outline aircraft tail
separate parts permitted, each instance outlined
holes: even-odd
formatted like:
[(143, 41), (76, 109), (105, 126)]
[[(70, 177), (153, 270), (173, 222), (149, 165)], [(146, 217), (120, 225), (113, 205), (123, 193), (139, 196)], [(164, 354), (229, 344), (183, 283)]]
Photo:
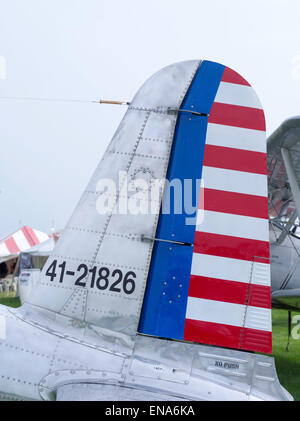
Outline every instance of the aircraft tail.
[[(207, 61), (188, 61), (169, 66), (152, 76), (137, 93), (45, 267), (38, 283), (28, 300), (31, 304), (114, 331), (135, 335), (138, 330), (141, 334), (269, 353), (271, 349), (271, 316), (265, 126), (263, 110), (251, 86), (236, 72), (220, 64)], [(165, 190), (158, 188), (158, 194), (150, 197), (151, 211), (136, 212), (136, 203), (142, 209), (147, 196), (143, 195), (153, 180), (164, 180), (166, 176)], [(195, 207), (191, 211), (185, 207), (178, 213), (178, 206), (190, 184)], [(180, 194), (172, 196), (166, 187), (168, 183), (179, 186)]]

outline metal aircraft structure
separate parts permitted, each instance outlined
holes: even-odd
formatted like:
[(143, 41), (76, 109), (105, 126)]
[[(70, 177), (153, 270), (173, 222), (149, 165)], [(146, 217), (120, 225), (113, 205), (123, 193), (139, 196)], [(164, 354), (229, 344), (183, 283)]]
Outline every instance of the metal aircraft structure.
[(300, 117), (295, 117), (287, 120), (268, 138), (268, 151), (269, 200), (270, 220), (270, 241), (272, 292), (272, 303), (274, 306), (290, 310), (300, 310), (300, 237), (299, 233), (300, 195), (299, 183), (300, 177)]
[[(68, 223), (24, 304), (17, 310), (0, 305), (0, 399), (54, 400), (292, 400), (291, 395), (279, 384), (273, 357), (256, 353), (272, 354), (272, 338), (266, 146), (264, 112), (254, 91), (247, 81), (230, 68), (211, 61), (192, 60), (173, 64), (154, 74), (137, 92)], [(150, 200), (155, 212), (120, 212), (120, 202), (143, 201), (143, 185), (134, 182), (142, 179), (147, 185), (157, 180), (183, 185), (188, 179), (197, 187), (192, 192), (196, 204), (192, 211), (184, 207), (177, 213), (175, 194), (170, 201), (169, 212), (164, 212), (168, 198), (163, 188)], [(101, 188), (103, 179), (119, 185), (119, 189), (109, 193)], [(108, 212), (99, 212), (104, 197)], [(127, 179), (133, 186), (131, 190), (123, 188)]]

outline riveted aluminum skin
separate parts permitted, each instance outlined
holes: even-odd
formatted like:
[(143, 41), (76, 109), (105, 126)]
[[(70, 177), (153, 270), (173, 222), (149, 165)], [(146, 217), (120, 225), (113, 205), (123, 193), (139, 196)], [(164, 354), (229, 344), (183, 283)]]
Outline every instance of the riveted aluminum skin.
[[(120, 200), (119, 193), (108, 214), (102, 215), (97, 211), (97, 201), (102, 193), (97, 190), (97, 183), (103, 179), (109, 179), (118, 183), (122, 194), (123, 179), (119, 180), (120, 172), (123, 178), (126, 172), (129, 181), (137, 178), (152, 179), (165, 179), (177, 116), (167, 112), (169, 107), (178, 109), (182, 101), (199, 65), (200, 61), (189, 61), (166, 67), (151, 77), (138, 91), (89, 183), (47, 263), (33, 292), (28, 299), (28, 303), (42, 307), (63, 315), (68, 316), (112, 330), (134, 335), (137, 329), (153, 243), (140, 242), (141, 235), (146, 233), (154, 237), (159, 214), (140, 214), (136, 215), (113, 213)], [(136, 287), (133, 294), (117, 293), (87, 287), (91, 280), (91, 272), (84, 280), (86, 288), (74, 286), (74, 276), (66, 273), (63, 283), (51, 282), (46, 272), (54, 260), (59, 264), (66, 261), (67, 272), (77, 273), (79, 264), (86, 264), (90, 270), (94, 266), (108, 268), (112, 274), (113, 270), (132, 271), (136, 274), (135, 283)], [(157, 203), (151, 204), (159, 209), (162, 191)]]
[[(39, 280), (21, 308), (16, 309), (0, 306), (0, 400), (47, 400), (64, 399), (107, 400), (113, 396), (121, 399), (144, 400), (291, 400), (291, 396), (282, 388), (277, 378), (273, 358), (240, 351), (136, 335), (152, 249), (152, 243), (141, 241), (142, 233), (154, 238), (157, 224), (157, 215), (115, 215), (112, 208), (108, 215), (100, 215), (95, 209), (100, 192), (96, 190), (99, 179), (106, 178), (117, 180), (119, 171), (128, 171), (129, 177), (140, 175), (163, 178), (166, 174), (177, 115), (168, 113), (168, 108), (178, 109), (201, 62), (196, 60), (172, 65), (160, 71), (147, 81), (135, 97), (77, 206), (54, 251), (47, 262)], [(105, 291), (88, 288), (91, 275), (85, 278), (86, 287), (74, 286), (74, 275), (67, 274), (63, 282), (51, 281), (46, 272), (55, 259), (59, 265), (65, 262), (68, 272), (76, 272), (80, 264), (85, 264), (90, 270), (94, 265), (136, 272), (136, 288), (134, 294), (111, 294)]]
[(94, 331), (94, 326), (90, 325), (85, 328), (74, 324), (74, 320), (64, 316), (55, 320), (55, 314), (49, 311), (43, 312), (25, 304), (21, 312), (0, 306), (0, 315), (6, 319), (6, 339), (0, 342), (1, 355), (0, 396), (2, 400), (54, 400), (58, 398), (62, 400), (109, 400), (119, 396), (121, 400), (175, 400), (291, 400), (292, 398), (280, 385), (277, 377), (273, 358), (239, 351), (197, 344), (189, 344), (142, 336), (135, 336), (133, 349), (125, 337), (118, 340), (107, 332), (106, 336), (101, 332)]

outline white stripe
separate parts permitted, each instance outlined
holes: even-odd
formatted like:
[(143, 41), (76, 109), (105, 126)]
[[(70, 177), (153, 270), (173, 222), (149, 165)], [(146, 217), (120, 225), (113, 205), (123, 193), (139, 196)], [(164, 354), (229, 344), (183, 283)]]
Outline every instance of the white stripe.
[(42, 232), (38, 231), (34, 229), (35, 230), (33, 230), (40, 243), (41, 243), (49, 239), (48, 235)]
[[(269, 227), (268, 220), (266, 219), (247, 216), (205, 210), (199, 212), (199, 218), (197, 214), (197, 222), (196, 231), (216, 234), (263, 241), (269, 241)], [(205, 208), (205, 201), (204, 206)]]
[(30, 244), (28, 242), (24, 234), (21, 230), (19, 230), (13, 235), (13, 239), (14, 239), (20, 251), (24, 251), (29, 249), (30, 248)]
[(257, 174), (232, 170), (203, 166), (202, 177), (204, 181), (205, 188), (234, 192), (252, 195), (255, 195), (267, 197), (267, 175)]
[(194, 253), (193, 255), (191, 273), (193, 275), (239, 282), (245, 283), (249, 283), (257, 285), (270, 286), (270, 265), (266, 263), (255, 262), (231, 258)]
[(262, 308), (260, 307), (248, 306), (247, 309), (245, 323), (245, 328), (255, 329), (267, 331), (272, 332), (272, 330), (271, 309)]
[(270, 280), (271, 280), (270, 266), (269, 262), (268, 264), (265, 263), (255, 262), (251, 275), (251, 284), (255, 284), (259, 285), (270, 286), (271, 284)]
[(10, 255), (10, 253), (6, 245), (4, 244), (6, 243), (0, 243), (0, 256), (3, 257), (1, 256), (6, 256)]
[(187, 309), (186, 314), (186, 318), (189, 319), (203, 321), (207, 322), (224, 324), (236, 326), (242, 326), (244, 318), (245, 313), (245, 309), (243, 305), (236, 304), (216, 301), (199, 298), (192, 297), (188, 297)]
[(256, 130), (230, 126), (208, 123), (206, 140), (206, 144), (240, 149), (246, 150), (266, 153), (266, 133), (263, 131)]
[(245, 305), (204, 299), (191, 297), (188, 297), (188, 302), (187, 307), (186, 318), (196, 320), (214, 323), (223, 324), (234, 326), (261, 330), (264, 331), (272, 331), (271, 318), (271, 309), (260, 308), (258, 307), (248, 306), (247, 311)]
[(261, 104), (252, 87), (243, 85), (236, 84), (225, 82), (221, 82), (218, 89), (215, 99), (215, 102), (234, 105), (239, 106), (249, 107), (251, 108), (262, 109)]

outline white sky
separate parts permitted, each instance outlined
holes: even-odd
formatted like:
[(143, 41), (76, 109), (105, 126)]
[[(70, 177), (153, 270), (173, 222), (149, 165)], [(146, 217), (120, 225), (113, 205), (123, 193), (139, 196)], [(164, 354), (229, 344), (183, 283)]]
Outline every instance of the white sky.
[[(0, 68), (0, 96), (89, 99), (100, 98), (130, 100), (144, 80), (163, 66), (186, 59), (210, 59), (226, 65), (241, 73), (255, 88), (265, 108), (268, 134), (275, 130), (285, 118), (300, 114), (300, 0), (112, 0), (0, 0)], [(124, 108), (86, 104), (10, 101), (0, 100), (0, 237), (18, 228), (19, 223), (49, 232), (54, 219), (56, 229), (64, 227), (124, 113)], [(2, 67), (5, 60), (6, 64), (5, 75)]]

